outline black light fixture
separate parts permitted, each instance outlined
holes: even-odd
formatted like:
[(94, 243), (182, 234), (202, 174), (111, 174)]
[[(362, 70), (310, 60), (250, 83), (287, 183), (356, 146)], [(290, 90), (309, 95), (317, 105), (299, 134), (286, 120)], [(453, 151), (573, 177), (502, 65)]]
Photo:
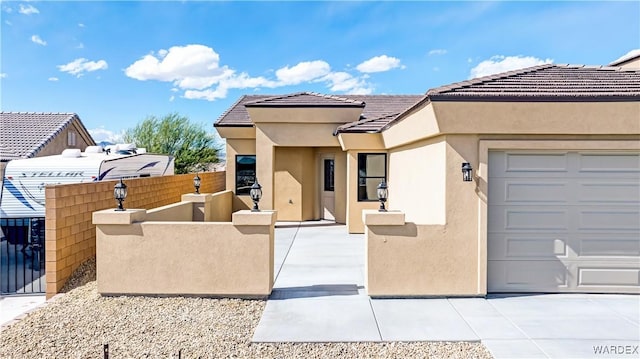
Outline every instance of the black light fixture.
[(193, 183), (195, 190), (195, 194), (200, 194), (199, 189), (201, 185), (201, 179), (198, 174), (197, 172), (196, 175), (193, 179)]
[(467, 182), (472, 181), (472, 177), (473, 169), (470, 163), (466, 162), (462, 162), (462, 167), (463, 181)]
[(122, 203), (125, 199), (127, 196), (127, 187), (126, 185), (121, 178), (119, 183), (118, 181), (114, 187), (114, 196), (117, 201), (118, 201), (118, 207), (114, 210), (117, 211), (123, 211), (125, 210)]
[(258, 202), (259, 202), (262, 196), (262, 192), (261, 185), (258, 183), (257, 176), (254, 183), (251, 187), (250, 192), (250, 196), (253, 202), (254, 202), (254, 206), (252, 210), (252, 212), (259, 212)]
[(378, 199), (380, 202), (379, 212), (386, 212), (385, 203), (387, 201), (388, 197), (388, 187), (384, 179), (383, 178), (381, 182), (378, 186), (377, 189), (377, 193)]

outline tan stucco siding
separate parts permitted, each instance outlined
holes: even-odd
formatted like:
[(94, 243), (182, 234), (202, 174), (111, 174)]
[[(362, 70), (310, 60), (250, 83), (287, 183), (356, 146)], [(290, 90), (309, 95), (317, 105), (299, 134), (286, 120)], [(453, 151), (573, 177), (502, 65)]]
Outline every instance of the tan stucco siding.
[(446, 140), (442, 136), (437, 138), (423, 141), (397, 148), (389, 152), (389, 209), (400, 209), (407, 214), (406, 221), (424, 224), (446, 224), (446, 203), (445, 199), (447, 174), (446, 167)]
[(434, 102), (433, 106), (441, 133), (492, 134), (582, 134), (586, 135), (640, 133), (640, 102), (460, 102)]
[(381, 133), (341, 133), (338, 135), (338, 139), (343, 150), (355, 150), (359, 149), (370, 150), (384, 150), (385, 148), (384, 142)]
[(438, 122), (433, 111), (433, 107), (431, 103), (424, 103), (408, 114), (404, 116), (401, 120), (392, 125), (382, 133), (383, 140), (386, 148), (392, 148), (404, 145), (423, 139), (435, 136), (441, 133)]
[(244, 195), (240, 196), (235, 195), (236, 185), (235, 181), (236, 179), (236, 170), (235, 165), (236, 155), (252, 155), (256, 154), (256, 144), (255, 140), (247, 139), (226, 139), (226, 146), (227, 159), (226, 166), (226, 188), (234, 192), (233, 199), (233, 211), (235, 211), (252, 208), (252, 202), (249, 196)]
[(304, 107), (293, 107), (289, 108), (275, 107), (266, 108), (246, 107), (249, 115), (254, 123), (302, 123), (308, 124), (313, 123), (346, 123), (356, 121), (362, 112), (362, 108), (358, 107), (349, 108), (343, 107), (336, 107), (332, 108), (322, 107), (318, 108)]
[(340, 146), (337, 137), (333, 136), (333, 132), (337, 126), (333, 124), (305, 124), (283, 123), (278, 124), (274, 123), (262, 123), (257, 125), (257, 132), (261, 133), (265, 137), (262, 137), (273, 145), (280, 146), (303, 147), (336, 147)]

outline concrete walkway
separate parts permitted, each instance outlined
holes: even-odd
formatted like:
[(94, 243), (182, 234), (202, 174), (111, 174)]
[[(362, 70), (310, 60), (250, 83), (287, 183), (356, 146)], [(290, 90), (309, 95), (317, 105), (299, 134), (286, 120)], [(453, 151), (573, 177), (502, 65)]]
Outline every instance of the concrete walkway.
[(327, 222), (279, 223), (276, 228), (275, 281), (274, 288), (253, 338), (253, 342), (445, 341), (482, 341), (496, 358), (550, 358), (621, 357), (637, 357), (640, 343), (640, 297), (631, 295), (534, 295), (494, 296), (487, 298), (395, 299), (372, 299), (367, 296), (364, 284), (365, 243), (363, 235), (349, 235), (344, 226)]

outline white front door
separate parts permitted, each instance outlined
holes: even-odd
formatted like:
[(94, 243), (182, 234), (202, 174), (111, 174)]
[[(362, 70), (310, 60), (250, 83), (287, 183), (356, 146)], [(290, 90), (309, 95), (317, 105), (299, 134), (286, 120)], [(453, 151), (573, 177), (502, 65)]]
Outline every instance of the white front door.
[(321, 215), (322, 219), (335, 221), (335, 202), (334, 181), (335, 183), (334, 174), (334, 167), (335, 165), (333, 157), (323, 157), (321, 160), (321, 179), (320, 183), (321, 197)]

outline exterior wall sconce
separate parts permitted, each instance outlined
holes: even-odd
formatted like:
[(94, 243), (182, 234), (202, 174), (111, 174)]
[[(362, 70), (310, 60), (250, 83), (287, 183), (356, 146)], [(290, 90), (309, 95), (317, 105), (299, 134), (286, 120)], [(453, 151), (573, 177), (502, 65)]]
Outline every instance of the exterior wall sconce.
[(195, 194), (200, 194), (199, 189), (201, 185), (201, 179), (197, 173), (195, 177), (193, 179), (193, 183), (195, 190)]
[(470, 163), (466, 162), (465, 162), (463, 163), (462, 164), (462, 168), (463, 180), (464, 182), (468, 182), (472, 181), (472, 177), (473, 169)]
[(252, 210), (252, 212), (259, 212), (258, 202), (259, 202), (262, 196), (262, 192), (261, 185), (258, 183), (257, 176), (254, 183), (251, 187), (250, 192), (250, 196), (253, 202), (254, 202), (254, 206)]
[(127, 196), (127, 186), (125, 185), (121, 177), (119, 184), (118, 182), (114, 187), (114, 197), (118, 202), (118, 207), (114, 210), (117, 211), (124, 211), (123, 205), (122, 203), (125, 199)]
[(378, 186), (377, 189), (377, 193), (378, 199), (380, 202), (379, 212), (386, 212), (385, 203), (387, 201), (388, 197), (388, 187), (384, 179), (383, 178), (381, 182)]

